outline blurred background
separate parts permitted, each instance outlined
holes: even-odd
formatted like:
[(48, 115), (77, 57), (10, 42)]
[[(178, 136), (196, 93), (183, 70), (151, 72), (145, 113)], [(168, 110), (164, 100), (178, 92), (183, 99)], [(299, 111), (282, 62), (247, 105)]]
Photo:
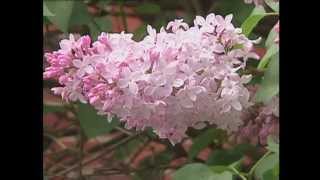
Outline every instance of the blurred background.
[[(187, 162), (186, 153), (191, 147), (192, 139), (187, 140), (173, 148), (167, 141), (158, 140), (149, 130), (140, 134), (123, 129), (120, 123), (115, 119), (110, 123), (103, 117), (97, 115), (92, 108), (82, 105), (75, 110), (74, 106), (64, 103), (50, 92), (50, 88), (57, 86), (57, 82), (45, 80), (43, 90), (44, 104), (43, 125), (44, 129), (43, 156), (44, 175), (46, 179), (70, 179), (137, 180), (170, 179), (170, 175), (174, 170)], [(82, 0), (45, 0), (44, 5), (43, 30), (43, 37), (44, 53), (59, 49), (59, 41), (68, 37), (70, 33), (82, 35), (89, 34), (94, 41), (101, 32), (119, 32), (123, 31), (133, 33), (135, 40), (140, 40), (146, 35), (146, 25), (150, 24), (158, 30), (170, 21), (182, 17), (187, 24), (192, 24), (196, 15), (206, 16), (210, 13), (224, 15), (233, 14), (233, 22), (238, 28), (249, 15), (254, 7), (254, 4), (245, 4), (243, 0)], [(276, 22), (273, 15), (262, 20), (251, 35), (252, 39), (259, 37), (266, 38), (270, 29)], [(207, 160), (216, 147), (208, 147), (198, 153), (196, 158), (199, 162)], [(259, 47), (255, 50), (260, 54), (264, 54), (265, 50)], [(224, 143), (218, 146), (229, 148)], [(217, 141), (224, 137), (222, 132)], [(44, 58), (43, 69), (47, 66)], [(250, 157), (246, 162), (250, 165)], [(191, 132), (191, 137), (197, 132)]]

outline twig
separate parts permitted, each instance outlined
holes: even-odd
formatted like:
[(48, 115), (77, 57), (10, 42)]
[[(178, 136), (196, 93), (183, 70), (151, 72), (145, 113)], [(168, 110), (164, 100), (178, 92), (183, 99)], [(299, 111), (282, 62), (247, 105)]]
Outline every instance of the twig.
[(140, 146), (138, 148), (137, 146), (133, 153), (130, 154), (132, 155), (129, 155), (128, 159), (128, 163), (126, 164), (132, 164), (137, 157), (143, 150), (151, 141), (150, 139), (146, 140), (142, 139), (141, 142)]
[(67, 147), (55, 137), (52, 135), (44, 132), (44, 134), (43, 135), (49, 138), (55, 142), (58, 144), (56, 145), (58, 145), (63, 149), (67, 149)]
[(160, 169), (167, 169), (171, 168), (175, 169), (179, 167), (167, 165), (162, 165), (164, 166), (150, 166), (138, 169), (130, 169), (122, 171), (120, 170), (116, 171), (118, 170), (112, 170), (112, 172), (108, 172), (108, 171), (104, 173), (102, 171), (101, 174), (97, 174), (89, 175), (87, 176), (107, 176), (111, 175), (126, 174), (136, 173), (137, 172), (156, 169), (162, 170)]
[(79, 149), (79, 177), (81, 180), (85, 180), (84, 179), (82, 172), (83, 167), (82, 165), (83, 155), (84, 139), (84, 135), (82, 130), (80, 126), (79, 131), (80, 140)]
[(127, 135), (132, 136), (133, 134), (133, 133), (123, 128), (118, 126), (119, 127), (115, 127), (115, 129)]
[[(82, 166), (84, 166), (94, 161), (111, 152), (120, 146), (132, 140), (136, 137), (140, 135), (141, 134), (135, 134), (126, 138), (125, 138), (117, 143), (112, 145), (104, 151), (101, 151), (101, 152), (94, 155), (90, 158), (82, 162)], [(78, 168), (79, 164), (75, 164), (75, 165), (63, 171), (61, 171), (55, 175), (54, 175), (50, 177), (62, 176), (72, 171), (77, 168)]]
[[(44, 132), (44, 133), (43, 135), (49, 138), (55, 142), (56, 142), (59, 147), (60, 145), (61, 151), (66, 150), (70, 150), (72, 152), (76, 152), (78, 151), (74, 148), (65, 146), (65, 144), (59, 140), (59, 139), (48, 133)], [(61, 152), (56, 152), (59, 153)]]

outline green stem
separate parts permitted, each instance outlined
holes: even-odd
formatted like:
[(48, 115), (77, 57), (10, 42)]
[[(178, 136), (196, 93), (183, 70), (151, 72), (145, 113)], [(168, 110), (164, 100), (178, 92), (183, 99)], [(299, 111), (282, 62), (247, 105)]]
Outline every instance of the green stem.
[[(94, 161), (106, 155), (107, 154), (109, 154), (117, 148), (129, 142), (134, 139), (140, 135), (139, 133), (135, 134), (132, 134), (134, 135), (125, 138), (110, 146), (103, 151), (99, 152), (96, 154), (87, 159), (83, 160), (82, 165), (83, 167), (88, 164), (89, 164)], [(48, 177), (52, 177), (63, 176), (68, 173), (79, 167), (79, 164), (75, 164), (67, 169), (61, 171), (54, 175)]]
[(279, 16), (279, 13), (275, 12), (271, 12), (273, 13), (266, 13), (267, 16), (270, 16), (268, 15), (273, 16)]
[(248, 174), (249, 179), (252, 179), (252, 175), (257, 166), (261, 163), (262, 160), (266, 158), (266, 157), (272, 153), (273, 152), (269, 151), (263, 155), (253, 166), (250, 170)]
[(232, 167), (229, 167), (243, 180), (247, 180), (247, 178), (240, 173), (236, 168)]

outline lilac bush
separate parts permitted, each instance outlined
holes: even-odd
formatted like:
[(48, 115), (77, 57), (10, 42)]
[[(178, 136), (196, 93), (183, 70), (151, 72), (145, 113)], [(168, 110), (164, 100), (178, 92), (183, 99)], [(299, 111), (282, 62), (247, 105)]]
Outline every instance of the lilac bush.
[[(79, 149), (73, 152), (77, 161), (66, 165), (57, 158), (56, 162), (66, 167), (56, 171), (53, 167), (45, 171), (47, 177), (70, 176), (74, 172), (73, 179), (84, 179), (97, 175), (106, 177), (110, 175), (121, 174), (130, 176), (134, 179), (157, 179), (163, 174), (163, 179), (183, 180), (206, 179), (223, 179), (262, 180), (279, 178), (279, 40), (280, 23), (279, 18), (279, 0), (268, 0), (192, 1), (188, 4), (181, 0), (172, 6), (182, 8), (174, 15), (176, 19), (165, 24), (171, 17), (172, 8), (162, 9), (168, 3), (146, 1), (133, 3), (124, 1), (44, 1), (44, 12), (49, 30), (51, 25), (57, 26), (59, 33), (64, 32), (67, 38), (60, 41), (58, 50), (51, 52), (47, 48), (45, 55), (46, 62), (43, 76), (47, 84), (55, 95), (59, 95), (67, 104), (44, 104), (44, 111), (58, 115), (73, 123), (70, 129)], [(98, 149), (86, 151), (89, 141), (95, 141), (103, 137), (110, 140), (100, 143)], [(89, 172), (84, 172), (90, 165), (90, 156), (104, 163), (100, 167), (95, 167)], [(134, 26), (126, 21), (132, 17), (144, 22), (136, 31), (130, 29)], [(117, 6), (123, 29), (115, 28), (112, 17), (118, 17)], [(51, 164), (52, 147), (47, 147), (46, 165)], [(104, 164), (106, 154), (113, 156), (109, 159), (116, 163)], [(238, 16), (233, 19), (232, 13), (226, 16), (216, 15), (211, 12), (226, 14), (232, 12)], [(89, 28), (90, 35), (78, 36), (78, 29), (83, 28), (79, 33), (86, 33)], [(147, 148), (151, 144), (159, 144), (158, 148)], [(150, 158), (140, 158), (140, 154), (149, 154)], [(59, 11), (63, 8), (67, 10), (65, 14)], [(50, 138), (60, 140), (50, 133)], [(119, 134), (119, 138), (111, 138), (115, 134)], [(155, 170), (160, 173), (149, 176)], [(199, 16), (208, 13), (206, 17)], [(265, 26), (260, 29), (255, 26)]]

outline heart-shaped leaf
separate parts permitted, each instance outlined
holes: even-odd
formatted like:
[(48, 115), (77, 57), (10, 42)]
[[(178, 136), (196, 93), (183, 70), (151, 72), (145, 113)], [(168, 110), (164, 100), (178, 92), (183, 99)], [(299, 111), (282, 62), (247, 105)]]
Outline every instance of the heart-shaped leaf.
[(88, 138), (92, 138), (109, 132), (115, 127), (119, 124), (119, 121), (115, 118), (110, 122), (103, 116), (98, 115), (96, 110), (92, 107), (90, 105), (86, 104), (79, 103), (78, 106), (78, 112), (77, 116), (80, 122), (80, 124), (85, 133)]

